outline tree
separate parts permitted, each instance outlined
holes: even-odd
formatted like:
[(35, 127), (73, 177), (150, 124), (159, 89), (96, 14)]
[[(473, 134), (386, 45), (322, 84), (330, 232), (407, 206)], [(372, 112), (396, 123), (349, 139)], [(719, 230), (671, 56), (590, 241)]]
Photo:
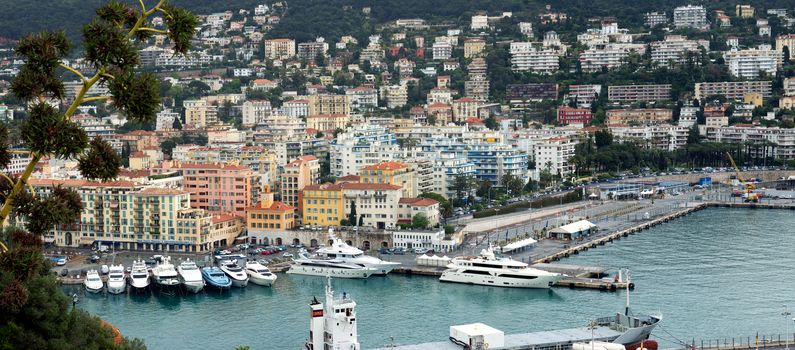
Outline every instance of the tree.
[(348, 222), (351, 226), (356, 225), (357, 221), (356, 205), (355, 201), (351, 201), (351, 209), (348, 218)]
[(491, 191), (492, 187), (493, 187), (491, 182), (487, 180), (484, 180), (479, 182), (478, 187), (476, 193), (479, 197), (484, 197), (489, 196), (489, 199), (491, 199)]
[(182, 126), (181, 121), (179, 117), (175, 117), (173, 122), (172, 124), (172, 128), (176, 130), (181, 130), (182, 128)]
[(418, 197), (422, 198), (426, 198), (433, 199), (439, 202), (440, 208), (440, 214), (445, 218), (452, 216), (453, 212), (453, 208), (452, 203), (443, 196), (437, 193), (431, 192), (426, 192), (419, 195)]
[(698, 127), (697, 125), (693, 125), (688, 131), (688, 133), (686, 143), (689, 145), (699, 143), (701, 140), (701, 138)]
[[(26, 62), (11, 83), (11, 93), (29, 105), (28, 117), (18, 129), (30, 160), (24, 171), (15, 180), (7, 176), (0, 186), (0, 196), (4, 201), (0, 215), (0, 228), (10, 218), (26, 218), (24, 228), (10, 228), (0, 238), (0, 348), (143, 348), (140, 342), (114, 342), (112, 332), (101, 326), (99, 320), (79, 310), (69, 310), (70, 300), (59, 288), (42, 256), (41, 237), (57, 225), (74, 223), (79, 220), (83, 202), (77, 192), (56, 186), (46, 195), (31, 194), (26, 184), (39, 161), (45, 157), (77, 160), (79, 170), (85, 179), (105, 181), (116, 178), (122, 161), (114, 149), (100, 137), (90, 140), (84, 130), (71, 119), (81, 104), (112, 99), (114, 107), (133, 123), (145, 124), (153, 122), (160, 103), (160, 84), (152, 73), (136, 73), (135, 66), (139, 61), (138, 47), (154, 33), (167, 34), (176, 53), (186, 54), (198, 22), (189, 11), (167, 4), (162, 0), (148, 10), (143, 2), (140, 12), (124, 3), (112, 2), (97, 9), (95, 19), (83, 27), (83, 58), (94, 74), (86, 77), (82, 72), (63, 63), (70, 53), (71, 45), (64, 32), (45, 32), (29, 35), (19, 40), (15, 53)], [(63, 112), (46, 103), (47, 99), (63, 100), (65, 96), (63, 81), (59, 77), (64, 71), (76, 75), (82, 83), (73, 100)], [(0, 125), (0, 168), (5, 168), (11, 160), (6, 125)], [(150, 28), (148, 18), (157, 13), (163, 14), (167, 30)], [(109, 95), (86, 97), (86, 93), (98, 83), (108, 87)]]
[(465, 193), (468, 197), (473, 188), (475, 183), (475, 179), (471, 175), (467, 175), (459, 174), (454, 179), (453, 187), (456, 192), (456, 199), (462, 199)]
[(422, 213), (416, 213), (412, 218), (412, 227), (415, 228), (425, 228), (429, 227), (430, 223), (430, 222), (426, 214)]

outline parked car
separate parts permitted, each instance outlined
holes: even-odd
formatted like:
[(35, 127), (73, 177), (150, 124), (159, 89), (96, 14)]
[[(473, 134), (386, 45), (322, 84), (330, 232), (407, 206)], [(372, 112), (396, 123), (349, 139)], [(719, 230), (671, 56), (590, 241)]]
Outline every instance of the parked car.
[(294, 255), (290, 253), (287, 253), (283, 254), (283, 257), (286, 258), (293, 258), (294, 256)]
[(415, 248), (414, 251), (415, 254), (426, 254), (428, 251), (428, 249), (422, 248)]
[(383, 247), (379, 249), (379, 253), (382, 254), (392, 254), (392, 252), (387, 248), (385, 247)]
[(394, 250), (393, 254), (398, 255), (404, 255), (405, 253), (405, 252), (404, 248), (400, 247)]
[(101, 274), (103, 274), (104, 275), (109, 273), (109, 269), (108, 265), (102, 265), (101, 268)]
[(230, 250), (221, 250), (220, 253), (222, 255), (228, 255), (232, 253)]
[(68, 275), (69, 271), (69, 270), (65, 268), (60, 271), (60, 276), (64, 277)]
[(90, 257), (90, 259), (91, 263), (95, 263), (99, 261), (100, 259), (101, 258), (97, 255), (95, 254)]

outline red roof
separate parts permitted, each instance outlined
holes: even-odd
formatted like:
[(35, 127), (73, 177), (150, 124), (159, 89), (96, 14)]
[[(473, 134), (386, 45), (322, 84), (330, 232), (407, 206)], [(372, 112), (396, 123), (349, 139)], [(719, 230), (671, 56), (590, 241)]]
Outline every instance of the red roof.
[(287, 164), (286, 166), (291, 167), (296, 167), (301, 165), (302, 163), (311, 161), (315, 160), (319, 159), (318, 158), (312, 155), (303, 155), (305, 156), (300, 156), (296, 158), (297, 159)]
[(340, 191), (342, 188), (337, 184), (329, 183), (326, 183), (322, 184), (316, 184), (308, 185), (304, 187), (303, 191), (312, 190), (319, 190), (336, 191)]
[(468, 97), (464, 97), (456, 100), (453, 101), (455, 102), (464, 103), (473, 102), (477, 102), (473, 99)]
[(389, 161), (363, 167), (362, 170), (395, 170), (407, 168), (409, 166), (401, 162)]
[(437, 102), (432, 104), (427, 108), (432, 109), (447, 109), (452, 108), (447, 104), (439, 102)]
[(361, 190), (399, 190), (403, 187), (389, 184), (379, 183), (355, 183), (349, 182), (351, 183), (343, 183), (339, 185), (342, 189)]
[(438, 204), (439, 202), (433, 199), (427, 198), (400, 198), (399, 203), (402, 204), (408, 204), (414, 206), (430, 206)]
[(262, 207), (262, 202), (258, 202), (256, 205), (246, 208), (247, 211), (253, 211), (257, 210), (266, 211), (278, 211), (282, 212), (289, 211), (294, 211), (295, 207), (292, 206), (279, 201), (274, 201), (270, 206), (266, 208)]
[(484, 122), (478, 118), (474, 117), (470, 117), (463, 121), (467, 124), (484, 124)]
[(348, 175), (337, 178), (337, 182), (359, 182), (360, 180), (360, 176), (350, 174), (352, 175)]
[(233, 214), (228, 213), (224, 213), (222, 214), (218, 214), (213, 216), (212, 220), (213, 224), (222, 222), (231, 221), (239, 218), (239, 217)]

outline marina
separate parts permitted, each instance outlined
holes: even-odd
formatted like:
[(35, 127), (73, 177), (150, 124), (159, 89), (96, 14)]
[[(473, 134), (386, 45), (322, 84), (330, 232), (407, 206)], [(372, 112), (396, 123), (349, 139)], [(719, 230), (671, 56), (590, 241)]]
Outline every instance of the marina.
[[(781, 310), (795, 286), (790, 279), (781, 280), (774, 267), (794, 263), (795, 237), (781, 234), (780, 228), (795, 225), (789, 211), (709, 208), (668, 223), (649, 228), (647, 232), (573, 255), (560, 261), (567, 265), (608, 267), (606, 273), (613, 274), (618, 267), (631, 267), (632, 282), (640, 286), (632, 294), (633, 309), (653, 314), (659, 311), (666, 317), (652, 336), (663, 348), (680, 347), (687, 343), (713, 340), (743, 336), (744, 340), (759, 330), (760, 334), (785, 333)], [(510, 334), (585, 327), (593, 319), (615, 313), (624, 307), (624, 290), (611, 293), (554, 288), (549, 290), (519, 289), (440, 283), (433, 277), (393, 274), (383, 277), (372, 277), (365, 280), (334, 279), (334, 289), (355, 296), (358, 304), (359, 336), (363, 349), (436, 342), (448, 339), (450, 325), (481, 322)], [(307, 301), (322, 295), (326, 279), (310, 276), (280, 275), (272, 288), (237, 288), (221, 293), (209, 289), (194, 295), (171, 297), (146, 294), (102, 295), (82, 295), (78, 305), (118, 326), (126, 336), (145, 337), (151, 348), (200, 347), (230, 348), (234, 345), (249, 345), (253, 349), (299, 348), (307, 338)], [(240, 340), (240, 344), (230, 344), (195, 331), (196, 325), (210, 325), (209, 314), (214, 318), (235, 318), (235, 327), (229, 329), (230, 336)], [(151, 319), (152, 314), (159, 314), (157, 324), (170, 324), (176, 334), (187, 335), (177, 343), (173, 337), (159, 337)], [(266, 343), (248, 338), (253, 332), (270, 340)], [(732, 308), (723, 307), (726, 300), (731, 300)], [(178, 315), (163, 310), (180, 311)], [(74, 288), (64, 286), (70, 294)]]

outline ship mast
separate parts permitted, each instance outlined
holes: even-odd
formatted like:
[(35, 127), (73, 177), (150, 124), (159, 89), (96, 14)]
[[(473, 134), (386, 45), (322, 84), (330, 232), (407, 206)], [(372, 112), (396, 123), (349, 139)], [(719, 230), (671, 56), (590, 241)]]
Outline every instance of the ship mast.
[(630, 303), (630, 273), (628, 269), (624, 269), (624, 274), (626, 285), (626, 298), (625, 315), (629, 317)]

